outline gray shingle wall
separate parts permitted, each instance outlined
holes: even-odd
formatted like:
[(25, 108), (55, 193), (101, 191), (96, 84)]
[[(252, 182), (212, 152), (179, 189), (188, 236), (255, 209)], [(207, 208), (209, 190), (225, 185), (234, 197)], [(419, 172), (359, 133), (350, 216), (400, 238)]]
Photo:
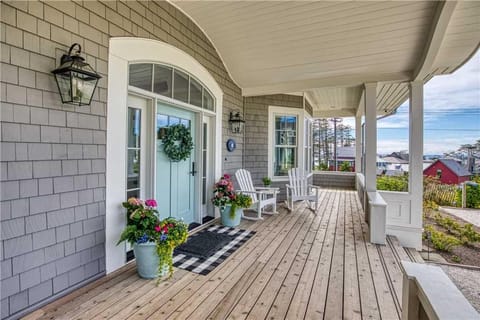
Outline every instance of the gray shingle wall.
[[(1, 318), (14, 316), (26, 308), (67, 290), (74, 285), (104, 273), (105, 267), (104, 234), (105, 214), (105, 193), (106, 111), (108, 70), (108, 44), (110, 36), (131, 36), (163, 40), (183, 50), (198, 60), (215, 78), (224, 91), (224, 116), (223, 143), (232, 135), (227, 132), (229, 111), (242, 111), (243, 103), (240, 90), (230, 79), (219, 57), (205, 35), (186, 17), (167, 2), (63, 1), (50, 2), (28, 1), (2, 1), (0, 30), (1, 54), (1, 182), (1, 242), (0, 250), (1, 272)], [(95, 93), (91, 106), (74, 107), (62, 104), (51, 70), (57, 66), (60, 57), (74, 41), (80, 43), (87, 62), (103, 76)], [(237, 150), (228, 154), (223, 146), (224, 171), (231, 173), (242, 166), (243, 137), (236, 134)]]
[[(271, 95), (251, 97), (245, 98), (244, 108), (245, 108), (245, 133), (244, 164), (245, 168), (251, 172), (254, 185), (262, 186), (262, 178), (268, 175), (268, 110), (269, 106), (287, 107), (294, 108), (303, 108), (303, 97), (291, 95), (277, 94), (279, 95)], [(278, 200), (285, 199), (285, 183), (281, 183), (274, 183), (273, 186), (281, 188), (281, 193)]]

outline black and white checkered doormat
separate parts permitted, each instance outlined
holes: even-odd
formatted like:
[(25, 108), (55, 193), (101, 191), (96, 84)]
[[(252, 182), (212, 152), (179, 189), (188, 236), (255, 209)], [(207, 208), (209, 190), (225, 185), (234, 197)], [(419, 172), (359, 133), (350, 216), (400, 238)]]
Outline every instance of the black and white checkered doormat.
[(245, 230), (220, 226), (217, 225), (200, 232), (209, 232), (224, 233), (234, 237), (231, 241), (207, 258), (196, 257), (182, 253), (178, 253), (174, 252), (173, 261), (174, 268), (175, 267), (186, 270), (203, 275), (206, 275), (219, 265), (229, 256), (239, 248), (255, 234), (255, 231)]

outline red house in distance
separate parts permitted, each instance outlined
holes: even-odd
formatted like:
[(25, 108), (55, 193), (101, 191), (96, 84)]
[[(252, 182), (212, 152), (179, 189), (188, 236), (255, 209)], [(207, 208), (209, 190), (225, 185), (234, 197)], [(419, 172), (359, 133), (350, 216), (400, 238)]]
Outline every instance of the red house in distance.
[(459, 163), (452, 159), (438, 159), (423, 171), (424, 175), (435, 177), (439, 177), (441, 182), (445, 184), (459, 184), (466, 181), (470, 181), (470, 173), (463, 167)]

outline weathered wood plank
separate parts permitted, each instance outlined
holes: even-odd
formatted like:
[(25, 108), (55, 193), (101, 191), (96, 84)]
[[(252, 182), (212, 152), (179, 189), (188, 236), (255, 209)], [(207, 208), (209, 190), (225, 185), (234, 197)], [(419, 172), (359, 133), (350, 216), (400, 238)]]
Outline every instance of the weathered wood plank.
[(294, 237), (305, 223), (306, 215), (295, 213), (296, 219), (291, 223), (285, 225), (276, 237), (272, 237), (269, 245), (260, 252), (258, 256), (251, 256), (243, 261), (229, 276), (221, 281), (212, 281), (200, 291), (200, 297), (196, 296), (191, 299), (175, 312), (174, 319), (184, 319), (193, 317), (193, 314), (201, 318), (205, 318), (214, 309), (224, 296), (237, 282), (241, 277), (242, 273), (249, 269), (252, 263), (257, 262), (262, 263), (265, 267), (250, 287), (248, 293), (248, 297), (253, 297), (252, 291), (256, 284), (263, 283), (262, 279), (266, 269), (270, 269), (272, 265), (274, 265), (276, 260), (280, 260), (283, 255), (282, 251), (287, 249)]
[(302, 247), (296, 257), (293, 265), (289, 271), (277, 294), (266, 318), (271, 319), (284, 319), (291, 306), (291, 302), (300, 282), (300, 279), (306, 269), (309, 260), (315, 247), (315, 239), (321, 230), (321, 224), (329, 218), (331, 211), (325, 212), (327, 201), (326, 199), (331, 193), (322, 192), (319, 198), (320, 207), (317, 211), (318, 215), (311, 227), (305, 240), (302, 245)]
[(307, 260), (305, 267), (289, 306), (286, 316), (286, 319), (303, 319), (307, 308), (317, 269), (324, 245), (327, 233), (327, 228), (331, 219), (334, 219), (335, 215), (334, 210), (332, 210), (335, 194), (329, 191), (325, 191), (326, 195), (321, 205), (324, 209), (324, 213), (325, 219), (323, 219), (318, 230), (312, 246), (312, 249)]
[(359, 202), (356, 198), (351, 201), (354, 232), (355, 245), (357, 257), (357, 268), (358, 272), (359, 286), (362, 316), (363, 319), (380, 319), (380, 315), (377, 298), (374, 285), (365, 243), (365, 238), (362, 229), (363, 218), (360, 213), (361, 211)]
[(335, 194), (333, 203), (331, 208), (335, 213), (333, 218), (329, 222), (326, 233), (324, 245), (317, 268), (312, 289), (306, 311), (305, 316), (306, 319), (316, 319), (323, 318), (324, 314), (327, 295), (328, 284), (330, 275), (330, 268), (332, 260), (334, 243), (334, 236), (336, 229), (338, 214), (340, 191), (334, 191)]
[(354, 192), (348, 192), (345, 196), (345, 257), (344, 280), (344, 304), (343, 319), (361, 319), (361, 314), (360, 295), (358, 279), (357, 260), (354, 233), (354, 224), (351, 203), (351, 199), (356, 196)]

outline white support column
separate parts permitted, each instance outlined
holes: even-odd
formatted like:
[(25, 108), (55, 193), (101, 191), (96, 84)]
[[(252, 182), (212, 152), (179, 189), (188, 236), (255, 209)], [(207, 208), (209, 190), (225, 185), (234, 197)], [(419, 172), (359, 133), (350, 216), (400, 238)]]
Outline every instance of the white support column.
[[(415, 81), (410, 83), (409, 88), (409, 192), (411, 199), (411, 223), (413, 227), (421, 230), (422, 224), (423, 198), (423, 81)], [(421, 231), (418, 234), (418, 239), (415, 239), (416, 247), (421, 249)]]
[(377, 83), (365, 83), (365, 92), (364, 96), (365, 100), (365, 140), (364, 138), (365, 146), (365, 184), (366, 192), (376, 191), (376, 166), (377, 144), (376, 102), (376, 91)]
[(361, 163), (362, 159), (362, 140), (363, 142), (362, 133), (362, 129), (361, 116), (356, 116), (355, 121), (355, 172), (360, 173), (362, 167)]

